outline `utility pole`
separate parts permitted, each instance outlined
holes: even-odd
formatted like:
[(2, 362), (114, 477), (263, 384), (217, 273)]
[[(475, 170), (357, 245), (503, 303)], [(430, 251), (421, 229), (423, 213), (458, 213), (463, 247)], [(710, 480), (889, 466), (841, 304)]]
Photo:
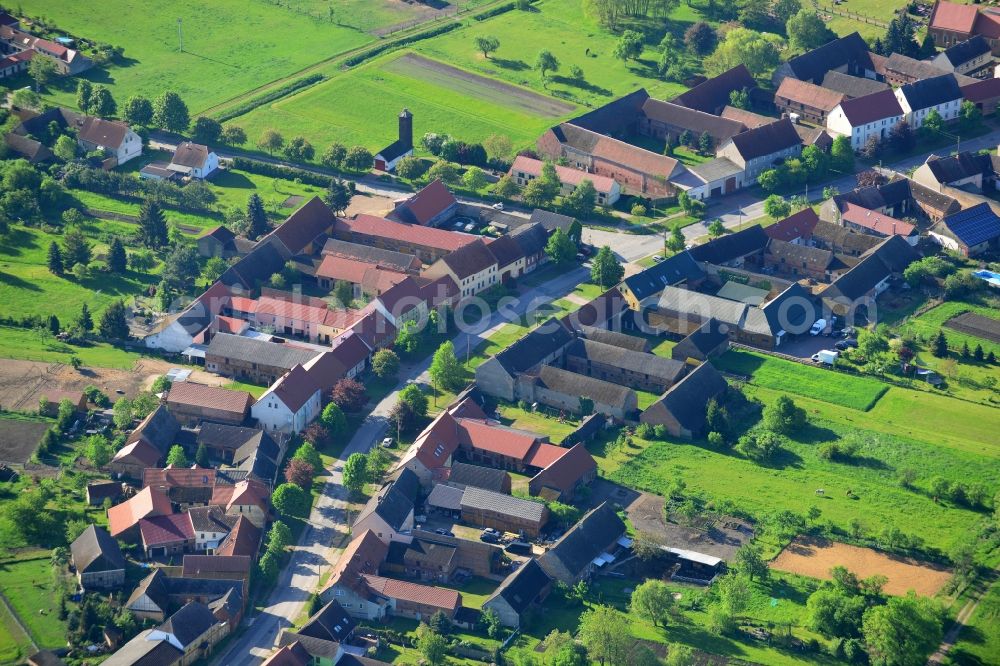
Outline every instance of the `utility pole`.
[(179, 43), (179, 51), (183, 53), (183, 43), (182, 22), (182, 18), (177, 18), (178, 39)]

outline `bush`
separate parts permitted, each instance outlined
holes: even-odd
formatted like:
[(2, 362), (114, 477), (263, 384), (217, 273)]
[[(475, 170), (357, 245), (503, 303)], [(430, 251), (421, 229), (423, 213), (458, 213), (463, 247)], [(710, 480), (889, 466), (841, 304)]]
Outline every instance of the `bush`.
[(660, 440), (664, 440), (667, 438), (668, 434), (667, 430), (665, 426), (661, 424), (657, 424), (654, 428), (654, 435), (656, 439)]
[(707, 440), (709, 444), (715, 448), (722, 448), (725, 444), (725, 440), (722, 434), (716, 431), (711, 431), (713, 432), (708, 433)]
[(647, 209), (643, 204), (637, 203), (632, 206), (630, 211), (633, 216), (645, 216), (647, 213)]
[(264, 105), (286, 96), (302, 88), (307, 87), (324, 80), (324, 74), (312, 74), (290, 82), (266, 93), (248, 100), (228, 109), (216, 118), (220, 123), (246, 114)]
[(650, 440), (654, 437), (654, 428), (651, 424), (645, 423), (641, 423), (636, 429), (636, 436), (637, 436), (643, 439)]

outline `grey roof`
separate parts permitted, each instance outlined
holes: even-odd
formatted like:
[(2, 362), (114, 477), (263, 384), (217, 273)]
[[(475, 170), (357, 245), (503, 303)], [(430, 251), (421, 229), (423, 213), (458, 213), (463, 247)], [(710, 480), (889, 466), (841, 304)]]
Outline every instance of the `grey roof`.
[(685, 429), (695, 433), (701, 432), (704, 428), (706, 420), (706, 404), (712, 399), (723, 393), (727, 388), (727, 383), (720, 373), (708, 362), (703, 362), (678, 383), (670, 388), (658, 401), (660, 408), (665, 408)]
[(860, 298), (868, 293), (878, 284), (892, 273), (876, 255), (869, 255), (847, 272), (841, 275), (821, 292), (821, 297), (836, 299), (840, 297), (852, 300)]
[(547, 244), (548, 233), (544, 226), (536, 222), (522, 225), (511, 231), (510, 237), (513, 238), (520, 248), (523, 256), (530, 256), (538, 254), (544, 251)]
[(546, 506), (542, 503), (523, 499), (501, 493), (495, 492), (472, 486), (468, 486), (464, 490), (461, 500), (461, 509), (467, 508), (475, 510), (489, 511), (538, 523), (542, 522), (545, 516)]
[(635, 394), (632, 389), (599, 379), (549, 366), (543, 366), (540, 371), (538, 379), (543, 386), (555, 392), (571, 396), (575, 395), (588, 398), (597, 403), (620, 409), (624, 409), (629, 406), (630, 398), (634, 398)]
[(877, 245), (879, 241), (877, 237), (855, 232), (832, 222), (821, 220), (816, 223), (811, 237), (815, 240), (838, 249), (856, 254), (864, 252)]
[(573, 217), (541, 209), (534, 209), (531, 214), (530, 218), (530, 222), (540, 224), (546, 231), (551, 232), (557, 229), (567, 232), (575, 220)]
[(553, 578), (558, 578), (560, 570), (559, 564), (574, 577), (578, 576), (595, 558), (609, 548), (626, 530), (625, 524), (617, 514), (613, 506), (607, 502), (603, 503), (585, 515), (578, 523), (559, 539), (557, 543), (538, 560), (539, 565)]
[(333, 600), (324, 606), (302, 626), (298, 633), (301, 635), (340, 643), (346, 641), (354, 631), (356, 624), (354, 620), (337, 601)]
[(669, 287), (663, 291), (658, 303), (659, 310), (685, 316), (689, 315), (702, 320), (714, 319), (735, 328), (740, 326), (748, 306), (744, 303), (730, 300), (677, 287)]
[(867, 44), (857, 31), (847, 35), (833, 40), (824, 45), (791, 59), (787, 63), (798, 79), (818, 83), (822, 80), (826, 72), (847, 65), (856, 65), (863, 66), (869, 69), (873, 68)]
[(697, 136), (707, 132), (718, 145), (746, 129), (742, 123), (724, 118), (717, 115), (686, 107), (678, 104), (652, 99), (646, 100), (642, 107), (643, 114), (648, 118), (673, 127), (691, 131)]
[(460, 485), (477, 487), (496, 492), (502, 492), (509, 484), (509, 474), (504, 470), (458, 462), (453, 462), (448, 479), (450, 483)]
[(569, 330), (555, 319), (550, 319), (524, 336), (496, 355), (496, 359), (511, 375), (531, 369), (547, 357), (561, 350), (571, 342), (573, 337)]
[(771, 155), (797, 145), (801, 145), (802, 141), (790, 119), (784, 118), (772, 123), (753, 128), (732, 137), (732, 143), (745, 161)]
[(675, 354), (681, 354), (685, 357), (695, 357), (694, 353), (706, 356), (729, 338), (728, 332), (730, 327), (711, 317), (704, 324), (677, 343), (671, 352)]
[(169, 594), (167, 586), (167, 577), (162, 569), (157, 568), (151, 573), (141, 580), (131, 594), (125, 605), (126, 608), (130, 608), (141, 597), (145, 595), (159, 608), (165, 611), (169, 603)]
[(765, 253), (776, 259), (780, 263), (785, 263), (797, 269), (806, 268), (816, 270), (825, 271), (834, 260), (832, 251), (771, 238)]
[(395, 530), (401, 529), (409, 515), (413, 510), (419, 484), (419, 480), (413, 472), (407, 468), (403, 468), (397, 478), (383, 485), (381, 489), (372, 497), (356, 518), (356, 523), (373, 514), (378, 515), (385, 523)]
[(206, 351), (206, 356), (217, 356), (240, 361), (290, 370), (297, 365), (305, 364), (319, 353), (314, 350), (224, 333), (218, 333), (212, 339)]
[(939, 183), (948, 184), (970, 177), (981, 175), (991, 175), (993, 171), (993, 165), (989, 155), (964, 151), (958, 154), (941, 157), (936, 155), (929, 156), (925, 164)]
[(335, 239), (330, 239), (325, 242), (322, 250), (322, 254), (352, 259), (377, 265), (400, 272), (408, 272), (414, 268), (414, 261), (418, 267), (419, 262), (414, 255)]
[(518, 614), (524, 612), (538, 597), (551, 580), (536, 560), (531, 559), (507, 577), (484, 604), (485, 608), (493, 598), (502, 598)]
[(221, 532), (228, 533), (234, 525), (238, 517), (236, 516), (227, 516), (222, 507), (216, 506), (206, 506), (202, 507), (190, 507), (187, 512), (192, 524), (192, 528), (197, 532)]
[(798, 283), (793, 283), (773, 299), (765, 304), (760, 308), (767, 319), (771, 332), (776, 333), (782, 330), (788, 330), (792, 327), (799, 329), (811, 327), (818, 317), (814, 301), (810, 293)]
[(567, 355), (584, 358), (590, 361), (609, 365), (633, 372), (646, 374), (653, 378), (665, 380), (671, 383), (676, 381), (683, 375), (686, 370), (684, 363), (645, 352), (637, 352), (621, 347), (589, 339), (576, 339), (567, 350)]
[(756, 224), (734, 233), (721, 236), (705, 244), (694, 247), (690, 251), (691, 256), (697, 261), (715, 264), (723, 264), (761, 250), (765, 247), (768, 241), (768, 237), (760, 225)]
[(615, 99), (572, 120), (572, 124), (603, 134), (614, 134), (623, 130), (636, 119), (643, 105), (649, 98), (649, 94), (643, 87), (622, 97)]
[(171, 164), (189, 168), (204, 168), (211, 152), (207, 145), (197, 144), (189, 141), (185, 141), (178, 145), (171, 160)]
[(285, 259), (275, 247), (273, 242), (259, 242), (250, 253), (245, 256), (227, 270), (220, 278), (220, 282), (230, 287), (238, 285), (249, 290), (255, 289), (262, 283), (266, 282), (276, 273), (282, 270), (285, 264)]
[(904, 85), (898, 89), (906, 100), (912, 110), (926, 109), (946, 102), (962, 99), (962, 93), (954, 76), (949, 73), (944, 75), (928, 78)]
[(102, 527), (91, 524), (72, 543), (70, 548), (74, 565), (78, 572), (87, 573), (125, 569), (125, 561), (117, 541)]
[(597, 327), (584, 325), (580, 324), (578, 330), (586, 339), (616, 346), (636, 352), (644, 352), (648, 351), (649, 343), (645, 338)]
[(861, 97), (888, 89), (889, 85), (885, 83), (836, 71), (829, 71), (824, 76), (821, 85), (825, 88), (839, 92), (851, 98)]
[(521, 245), (513, 235), (504, 235), (489, 243), (489, 251), (493, 256), (497, 265), (499, 270), (514, 263), (526, 256), (522, 249)]
[[(879, 258), (891, 272), (901, 274), (909, 264), (921, 258), (914, 248), (899, 235), (892, 235), (881, 241), (876, 247), (869, 251), (871, 255)], [(990, 212), (995, 220), (1000, 224), (1000, 219), (994, 214), (988, 204), (984, 203), (976, 207), (966, 210), (971, 211), (983, 207)]]
[(991, 52), (991, 46), (984, 37), (980, 35), (975, 35), (968, 40), (956, 44), (946, 49), (941, 55), (955, 67), (972, 60), (977, 57)]
[(279, 647), (285, 647), (297, 643), (303, 647), (310, 656), (333, 660), (340, 651), (341, 647), (339, 642), (299, 634), (283, 628), (280, 634), (278, 643)]
[(445, 255), (441, 259), (451, 270), (457, 278), (461, 280), (479, 273), (498, 263), (489, 246), (481, 240), (477, 239)]
[(704, 273), (692, 255), (687, 251), (683, 251), (661, 262), (623, 280), (624, 284), (639, 301), (662, 291), (666, 286), (675, 285), (686, 280), (696, 280), (704, 277)]
[(917, 81), (945, 75), (954, 80), (945, 70), (929, 61), (923, 61), (898, 53), (893, 53), (887, 58), (885, 66), (886, 71), (897, 72), (907, 78), (911, 78)]
[(442, 483), (438, 483), (432, 490), (426, 500), (426, 504), (429, 506), (451, 510), (460, 510), (462, 502), (463, 493), (463, 489), (452, 486)]
[(163, 404), (158, 404), (154, 411), (150, 413), (128, 437), (125, 443), (129, 444), (144, 438), (162, 453), (166, 453), (180, 430), (180, 426), (174, 417)]
[(709, 113), (714, 113), (730, 103), (730, 96), (733, 91), (748, 89), (752, 90), (757, 87), (756, 81), (745, 65), (740, 64), (735, 67), (707, 80), (676, 97), (672, 101), (677, 104), (696, 109)]
[(172, 666), (180, 661), (184, 653), (165, 640), (148, 640), (148, 636), (153, 630), (147, 629), (142, 631), (120, 648), (106, 660), (101, 663), (110, 666)]
[(175, 636), (182, 646), (187, 647), (214, 626), (218, 622), (206, 605), (192, 601), (184, 606), (157, 628), (162, 631)]
[(706, 162), (688, 167), (689, 170), (705, 182), (713, 182), (742, 173), (745, 170), (727, 158), (722, 157), (710, 160)]

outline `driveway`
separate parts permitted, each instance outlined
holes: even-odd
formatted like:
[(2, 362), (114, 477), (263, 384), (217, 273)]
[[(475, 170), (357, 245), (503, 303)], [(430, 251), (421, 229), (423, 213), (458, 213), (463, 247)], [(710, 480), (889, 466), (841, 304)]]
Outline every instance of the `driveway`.
[[(375, 405), (331, 469), (299, 542), (292, 550), (289, 564), (281, 571), (277, 584), (260, 613), (246, 622), (245, 631), (212, 660), (218, 665), (254, 666), (264, 660), (272, 650), (281, 629), (290, 626), (292, 620), (301, 614), (310, 594), (317, 589), (322, 571), (335, 564), (339, 558), (338, 548), (343, 544), (350, 527), (345, 520), (346, 494), (342, 485), (342, 470), (347, 457), (356, 452), (365, 452), (384, 437), (389, 427), (388, 415), (398, 399), (398, 392), (410, 382), (430, 383), (428, 359), (406, 367), (395, 390)], [(478, 330), (460, 333), (452, 339), (456, 350), (475, 349), (513, 317), (521, 317), (532, 309), (563, 297), (589, 276), (586, 268), (577, 267), (545, 283), (527, 291), (505, 313), (495, 312)]]

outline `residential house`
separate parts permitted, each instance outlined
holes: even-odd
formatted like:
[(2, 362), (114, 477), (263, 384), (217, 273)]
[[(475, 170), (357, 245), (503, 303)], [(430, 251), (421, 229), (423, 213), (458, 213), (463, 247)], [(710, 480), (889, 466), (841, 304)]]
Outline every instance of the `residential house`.
[(911, 245), (916, 245), (918, 234), (914, 225), (881, 213), (867, 209), (844, 200), (841, 213), (841, 224), (847, 228), (855, 231), (880, 237), (886, 237), (892, 235), (900, 235)]
[(287, 645), (282, 646), (273, 654), (264, 661), (262, 666), (312, 666), (313, 657), (307, 649), (298, 640)]
[[(520, 226), (508, 235), (517, 243), (523, 263), (521, 273), (525, 274), (533, 271), (539, 266), (550, 261), (546, 251), (548, 232), (540, 223), (531, 223)], [(501, 271), (501, 281), (504, 275)]]
[(185, 381), (173, 383), (166, 397), (166, 405), (180, 424), (193, 427), (202, 421), (210, 421), (238, 426), (245, 422), (254, 401), (253, 397), (249, 392), (232, 390)]
[(235, 426), (212, 422), (206, 422), (201, 425), (197, 435), (197, 445), (205, 446), (210, 457), (228, 464), (237, 464), (238, 452), (265, 447), (269, 449), (278, 448), (277, 444), (269, 433), (263, 430), (256, 428)]
[(581, 442), (569, 448), (549, 449), (548, 447), (540, 450), (552, 454), (560, 454), (550, 462), (537, 455), (531, 462), (533, 466), (545, 465), (542, 470), (529, 480), (529, 493), (534, 496), (540, 496), (547, 500), (572, 501), (580, 488), (587, 486), (597, 477), (597, 463)]
[(195, 535), (188, 512), (145, 518), (139, 521), (138, 526), (142, 551), (147, 558), (166, 558), (188, 552), (194, 548)]
[[(500, 567), (502, 548), (479, 540), (459, 538), (419, 530), (414, 532), (414, 539), (411, 543), (393, 542), (389, 545), (388, 554), (381, 568), (384, 575), (395, 575), (425, 581), (448, 583), (456, 577), (460, 578), (468, 575), (489, 577), (494, 576)], [(438, 483), (431, 495), (440, 488), (457, 489)], [(458, 490), (459, 502), (463, 491)]]
[(716, 266), (741, 267), (750, 259), (761, 253), (770, 239), (759, 224), (754, 224), (736, 232), (725, 235), (704, 244), (693, 247), (689, 253), (695, 261)]
[(947, 48), (966, 41), (975, 36), (982, 36), (989, 44), (995, 55), (1000, 54), (1000, 18), (990, 7), (983, 11), (976, 5), (951, 2), (944, 0), (938, 0), (934, 5), (928, 24), (928, 33), (933, 39), (938, 48)]
[(192, 579), (231, 580), (240, 580), (248, 582), (253, 569), (254, 559), (248, 556), (232, 556), (189, 554), (183, 556), (182, 565), (182, 577)]
[(152, 620), (158, 622), (164, 621), (171, 601), (168, 589), (168, 578), (163, 568), (154, 568), (151, 573), (142, 579), (133, 591), (124, 606), (140, 620)]
[(861, 261), (820, 292), (819, 295), (825, 308), (840, 316), (846, 316), (848, 321), (853, 321), (856, 314), (864, 314), (871, 303), (888, 288), (891, 278), (900, 276), (908, 265), (919, 258), (917, 252), (900, 236), (893, 235), (887, 238), (863, 255)]
[(263, 529), (270, 518), (270, 490), (269, 486), (255, 479), (246, 479), (231, 485), (217, 485), (213, 491), (211, 504), (217, 506), (224, 507), (227, 515), (236, 517), (241, 516), (245, 517), (259, 529)]
[(730, 342), (729, 326), (711, 318), (674, 345), (671, 351), (671, 358), (691, 364), (692, 360), (702, 362), (728, 351)]
[(478, 236), (417, 225), (398, 222), (366, 214), (359, 214), (350, 219), (338, 218), (334, 227), (333, 237), (339, 240), (368, 245), (379, 248), (412, 255), (427, 263), (432, 263), (443, 256), (479, 239)]
[(409, 198), (397, 202), (389, 218), (408, 224), (435, 227), (453, 217), (458, 207), (458, 201), (443, 182), (439, 179), (435, 179)]
[(369, 617), (364, 619), (380, 619), (389, 615), (425, 621), (438, 612), (443, 613), (448, 619), (453, 620), (457, 611), (462, 605), (460, 592), (450, 589), (425, 585), (367, 574), (362, 574), (360, 584), (378, 601), (377, 605), (380, 609), (380, 614), (375, 617)]
[(245, 516), (239, 514), (232, 529), (215, 550), (215, 556), (236, 556), (243, 555), (255, 558), (259, 550), (263, 531)]
[[(560, 195), (565, 197), (572, 193), (584, 180), (589, 180), (596, 190), (596, 204), (601, 205), (612, 205), (619, 199), (621, 192), (620, 186), (614, 179), (603, 176), (590, 174), (576, 169), (555, 165), (556, 174), (560, 184)], [(519, 186), (525, 186), (532, 180), (541, 176), (544, 162), (520, 154), (515, 159), (508, 173)]]
[(967, 257), (978, 256), (992, 247), (996, 247), (1000, 238), (1000, 219), (986, 201), (977, 205), (947, 216), (930, 230), (929, 237), (941, 246), (958, 252)]
[(367, 610), (366, 599), (358, 598), (360, 590), (357, 586), (362, 574), (377, 574), (389, 551), (389, 545), (368, 528), (362, 531), (354, 531), (355, 536), (345, 548), (319, 595), (323, 603), (336, 603), (353, 616), (358, 616), (351, 609), (362, 610), (360, 614), (366, 616), (370, 614)]
[(476, 384), (484, 393), (509, 401), (515, 400), (517, 378), (523, 373), (552, 362), (560, 356), (573, 339), (573, 334), (565, 326), (553, 319), (536, 328), (476, 368)]
[(168, 641), (164, 640), (150, 640), (149, 636), (153, 633), (154, 629), (145, 629), (128, 642), (113, 653), (109, 658), (102, 662), (111, 666), (132, 666), (150, 664), (166, 666), (173, 666), (180, 663), (184, 653)]
[(711, 364), (704, 361), (676, 385), (672, 387), (658, 400), (644, 410), (640, 416), (640, 422), (655, 426), (663, 425), (671, 436), (689, 439), (705, 435), (706, 407), (709, 401), (724, 394), (727, 389), (727, 382)]
[(616, 559), (614, 553), (619, 550), (621, 541), (626, 531), (626, 526), (610, 503), (602, 502), (599, 506), (589, 512), (557, 541), (555, 545), (536, 561), (550, 578), (572, 586), (581, 580), (589, 580), (593, 573)]
[(398, 139), (381, 150), (373, 157), (373, 164), (375, 169), (391, 173), (402, 158), (413, 155), (413, 114), (405, 107), (398, 116)]
[(802, 148), (802, 142), (791, 120), (786, 118), (736, 135), (717, 150), (717, 156), (726, 158), (743, 169), (743, 173), (737, 177), (737, 187), (748, 186), (756, 182), (760, 173), (775, 166), (778, 162), (800, 155)]
[(849, 268), (831, 251), (800, 244), (795, 244), (773, 239), (768, 244), (767, 248), (762, 258), (762, 264), (776, 274), (796, 279), (806, 277), (825, 282), (831, 279), (840, 272)]
[(321, 344), (329, 344), (332, 339), (358, 321), (362, 315), (361, 311), (345, 307), (333, 307), (321, 298), (301, 295), (297, 292), (285, 292), (268, 288), (262, 288), (260, 297), (256, 300), (234, 295), (225, 311), (225, 315), (251, 322), (259, 329), (276, 332), (280, 335), (294, 337)]
[(117, 541), (102, 527), (91, 524), (70, 544), (71, 563), (76, 574), (79, 585), (85, 590), (103, 590), (120, 588), (125, 582), (125, 561)]
[(226, 514), (222, 507), (217, 506), (190, 507), (186, 512), (190, 520), (194, 537), (194, 550), (207, 552), (211, 554), (234, 527), (237, 517)]
[(978, 192), (996, 190), (996, 173), (993, 160), (994, 156), (966, 151), (953, 155), (943, 156), (932, 155), (928, 157), (924, 164), (915, 170), (911, 176), (913, 180), (932, 189), (940, 191), (945, 186), (974, 190)]
[(522, 499), (505, 494), (469, 486), (463, 491), (460, 507), (462, 521), (479, 527), (489, 527), (505, 532), (518, 533), (533, 539), (537, 537), (548, 520), (549, 514), (547, 506), (538, 502)]
[(367, 530), (372, 531), (376, 536), (387, 544), (392, 541), (409, 542), (412, 538), (411, 534), (414, 524), (414, 506), (419, 493), (420, 481), (416, 474), (404, 467), (396, 474), (395, 478), (384, 484), (370, 499), (366, 505), (358, 514), (353, 524), (352, 531), (360, 534)]
[(544, 602), (551, 590), (552, 581), (535, 559), (530, 559), (507, 577), (483, 604), (483, 609), (494, 611), (504, 626), (517, 629), (525, 615), (530, 609), (537, 608)]
[(231, 294), (228, 287), (220, 281), (214, 284), (180, 313), (168, 317), (159, 322), (143, 339), (144, 346), (151, 349), (160, 349), (166, 352), (177, 353), (191, 351), (195, 338), (210, 327), (216, 316), (220, 314), (224, 306), (228, 304)]
[(152, 488), (146, 487), (127, 500), (107, 509), (108, 523), (108, 531), (112, 537), (126, 541), (134, 542), (138, 541), (138, 525), (141, 520), (152, 517), (170, 515), (173, 511), (170, 500), (164, 493), (157, 492)]
[(581, 414), (581, 397), (593, 401), (593, 410), (619, 420), (625, 420), (637, 409), (638, 399), (633, 389), (547, 365), (541, 367), (537, 372), (521, 376), (518, 381), (518, 397), (529, 402), (536, 402), (574, 414)]
[(87, 116), (80, 116), (77, 125), (77, 142), (81, 149), (87, 153), (95, 151), (105, 151), (111, 154), (115, 161), (115, 165), (121, 165), (136, 157), (140, 156), (142, 152), (142, 138), (126, 124), (122, 122)]
[(982, 35), (975, 35), (969, 39), (951, 46), (934, 56), (931, 61), (934, 65), (943, 70), (977, 78), (992, 78), (993, 54), (989, 43)]
[(142, 478), (144, 468), (156, 466), (164, 458), (180, 430), (180, 426), (164, 405), (160, 404), (127, 436), (125, 445), (117, 451), (108, 466), (109, 471), (114, 475), (136, 479)]
[[(16, 56), (21, 60), (26, 61), (34, 57), (44, 57), (53, 61), (59, 74), (65, 76), (75, 76), (94, 66), (94, 61), (68, 45), (37, 37), (19, 29), (19, 23), (15, 20), (0, 27), (0, 52)], [(0, 72), (5, 77), (20, 70), (15, 70), (8, 74), (9, 65), (4, 65)]]
[(261, 428), (271, 431), (279, 431), (297, 435), (319, 416), (322, 406), (320, 388), (302, 365), (296, 365), (269, 388), (251, 408), (251, 414)]
[(365, 296), (372, 296), (376, 297), (402, 280), (406, 274), (387, 269), (377, 264), (372, 264), (348, 258), (325, 254), (315, 270), (316, 280), (320, 287), (331, 290), (339, 283), (343, 282), (351, 285), (351, 296), (356, 299)]
[(963, 95), (953, 75), (947, 74), (903, 85), (894, 92), (904, 113), (904, 117), (912, 129), (920, 129), (929, 113), (936, 110), (945, 122), (956, 120), (959, 116)]
[(238, 380), (259, 384), (270, 385), (296, 366), (305, 364), (319, 353), (317, 350), (288, 343), (282, 343), (255, 338), (219, 333), (213, 337), (205, 353), (205, 367), (209, 371)]
[(873, 138), (879, 142), (885, 141), (891, 134), (893, 128), (903, 120), (905, 113), (893, 90), (886, 90), (857, 98), (843, 100), (828, 116), (826, 126), (831, 133), (849, 137), (853, 150), (860, 151)]
[(770, 239), (783, 241), (796, 244), (805, 244), (812, 234), (819, 217), (814, 209), (810, 207), (806, 207), (784, 219), (764, 228), (764, 232)]
[(424, 271), (423, 276), (434, 279), (449, 276), (459, 287), (463, 298), (475, 295), (490, 288), (499, 282), (498, 263), (489, 246), (481, 240), (478, 239), (440, 258)]
[(336, 643), (347, 643), (355, 632), (356, 624), (350, 615), (337, 601), (329, 601), (318, 612), (307, 620), (298, 631), (298, 636)]
[[(527, 258), (522, 249), (521, 245), (514, 234), (507, 234), (488, 241), (488, 248), (497, 263), (498, 283), (509, 285), (525, 272)], [(539, 231), (544, 232), (540, 227)]]
[(201, 180), (209, 178), (219, 167), (219, 159), (216, 153), (206, 146), (188, 141), (184, 141), (177, 146), (167, 169), (192, 179)]
[(683, 93), (671, 101), (676, 104), (711, 114), (719, 114), (730, 102), (732, 92), (745, 90), (752, 91), (758, 87), (754, 78), (745, 65), (741, 64), (731, 69), (705, 81)]
[(143, 486), (152, 488), (156, 492), (166, 495), (177, 510), (184, 511), (193, 506), (209, 506), (216, 485), (232, 482), (218, 470), (195, 465), (190, 468), (169, 466), (165, 468), (147, 468), (143, 474)]
[(208, 606), (200, 603), (188, 603), (171, 616), (162, 624), (150, 631), (145, 640), (149, 642), (164, 641), (181, 651), (183, 655), (177, 663), (181, 666), (186, 666), (200, 659), (207, 658), (216, 644), (229, 634), (232, 629), (227, 623), (219, 622)]
[(875, 79), (875, 68), (867, 44), (857, 31), (848, 35), (837, 38), (815, 49), (791, 58), (776, 69), (772, 78), (776, 87), (788, 77), (820, 85), (827, 72), (835, 71), (854, 76), (861, 76)]
[(775, 93), (775, 105), (779, 111), (789, 114), (793, 120), (797, 117), (825, 126), (827, 117), (845, 98), (844, 94), (820, 86), (807, 81), (803, 81), (785, 76)]
[(629, 308), (638, 312), (642, 310), (643, 303), (655, 298), (666, 287), (685, 283), (694, 285), (700, 282), (706, 275), (690, 252), (682, 251), (652, 266), (625, 278), (618, 288)]

